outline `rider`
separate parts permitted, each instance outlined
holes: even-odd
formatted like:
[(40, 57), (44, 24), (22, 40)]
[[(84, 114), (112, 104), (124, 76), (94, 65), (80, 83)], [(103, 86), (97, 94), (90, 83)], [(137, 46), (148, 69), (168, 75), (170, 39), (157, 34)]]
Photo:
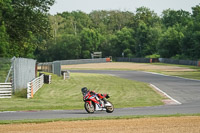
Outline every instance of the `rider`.
[(109, 95), (107, 94), (103, 94), (93, 92), (95, 91), (90, 91), (86, 88), (88, 87), (83, 87), (81, 90), (83, 95), (88, 94), (86, 93), (90, 92), (90, 95), (93, 95), (97, 94), (98, 98), (103, 100), (106, 106), (107, 103), (107, 100), (103, 97), (109, 98)]

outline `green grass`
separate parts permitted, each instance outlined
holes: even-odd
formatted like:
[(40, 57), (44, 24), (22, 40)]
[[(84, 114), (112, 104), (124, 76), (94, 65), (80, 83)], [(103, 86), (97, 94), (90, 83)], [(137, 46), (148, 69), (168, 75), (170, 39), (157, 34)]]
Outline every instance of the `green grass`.
[(40, 119), (24, 120), (0, 120), (0, 124), (13, 124), (30, 123), (45, 123), (49, 122), (64, 121), (76, 121), (93, 120), (113, 120), (128, 119), (132, 119), (145, 118), (149, 118), (166, 117), (174, 117), (191, 116), (200, 116), (200, 114), (175, 114), (171, 115), (139, 115), (123, 116), (116, 116), (98, 117), (94, 117), (78, 118), (71, 118), (55, 119)]
[(82, 100), (81, 88), (85, 86), (94, 91), (98, 93), (109, 93), (111, 98), (109, 100), (113, 103), (116, 108), (130, 107), (147, 106), (151, 106), (162, 105), (162, 99), (164, 98), (157, 94), (148, 84), (120, 78), (113, 76), (97, 74), (89, 74), (71, 73), (71, 78), (68, 80), (64, 80), (60, 77), (53, 75), (51, 84), (46, 84), (35, 94), (33, 99), (27, 99), (23, 97), (24, 92), (18, 93), (10, 99), (0, 99), (0, 111), (8, 111), (31, 110), (49, 110), (72, 109), (84, 109), (84, 104)]
[(157, 70), (156, 71), (154, 70), (150, 70), (148, 71), (154, 72), (161, 73), (166, 75), (175, 76), (187, 78), (192, 79), (196, 79), (200, 80), (200, 67), (196, 66), (182, 65), (171, 64), (161, 63), (153, 63), (153, 65), (169, 66), (173, 66), (186, 68), (193, 69), (193, 71), (164, 71), (166, 72)]

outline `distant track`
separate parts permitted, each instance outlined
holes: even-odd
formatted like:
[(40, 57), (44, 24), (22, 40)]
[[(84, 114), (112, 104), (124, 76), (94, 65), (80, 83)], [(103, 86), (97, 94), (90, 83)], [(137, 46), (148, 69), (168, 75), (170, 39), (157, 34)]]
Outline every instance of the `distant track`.
[(148, 107), (126, 108), (117, 109), (112, 113), (101, 112), (96, 112), (93, 114), (87, 114), (85, 110), (70, 110), (36, 111), (24, 112), (26, 111), (10, 112), (0, 112), (0, 120), (13, 120), (36, 119), (45, 119), (68, 118), (79, 118), (92, 117), (115, 116), (138, 115), (159, 115), (178, 114), (176, 113), (185, 114), (191, 114), (200, 113), (200, 80), (193, 80), (176, 77), (156, 74), (155, 73), (151, 73), (135, 71), (122, 71), (100, 70), (71, 70), (72, 73), (78, 72), (79, 73), (96, 73), (114, 75), (123, 78), (149, 83), (154, 85), (171, 97), (182, 104), (174, 105), (168, 105)]

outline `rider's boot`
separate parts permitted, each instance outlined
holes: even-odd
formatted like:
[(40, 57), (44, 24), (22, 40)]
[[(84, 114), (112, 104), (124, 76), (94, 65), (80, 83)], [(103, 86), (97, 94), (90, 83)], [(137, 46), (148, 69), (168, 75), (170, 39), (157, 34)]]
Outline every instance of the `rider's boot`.
[(106, 99), (104, 98), (101, 99), (104, 101), (104, 105), (107, 106), (109, 105)]

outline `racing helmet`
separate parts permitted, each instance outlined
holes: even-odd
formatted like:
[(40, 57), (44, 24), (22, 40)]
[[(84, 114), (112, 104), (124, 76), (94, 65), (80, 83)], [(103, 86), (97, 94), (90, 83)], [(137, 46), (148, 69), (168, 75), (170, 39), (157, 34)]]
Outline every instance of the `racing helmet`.
[(83, 95), (87, 93), (88, 91), (87, 87), (83, 87), (81, 90), (81, 91)]

